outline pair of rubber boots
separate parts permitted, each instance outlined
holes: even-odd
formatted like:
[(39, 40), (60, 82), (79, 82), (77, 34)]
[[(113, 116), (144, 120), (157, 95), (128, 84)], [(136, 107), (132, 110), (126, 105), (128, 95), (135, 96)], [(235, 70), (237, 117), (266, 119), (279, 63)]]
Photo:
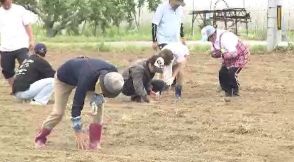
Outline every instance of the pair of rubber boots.
[[(101, 139), (102, 131), (102, 125), (97, 123), (91, 123), (89, 127), (89, 149), (91, 149), (96, 150), (94, 149), (100, 148)], [(35, 139), (35, 147), (37, 148), (41, 148), (45, 147), (45, 145), (47, 140), (47, 136), (51, 133), (51, 129), (42, 128), (38, 134)]]

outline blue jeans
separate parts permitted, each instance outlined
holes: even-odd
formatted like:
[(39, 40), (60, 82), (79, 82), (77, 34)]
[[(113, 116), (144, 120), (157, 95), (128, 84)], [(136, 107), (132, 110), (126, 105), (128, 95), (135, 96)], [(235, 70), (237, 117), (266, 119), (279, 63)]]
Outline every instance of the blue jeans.
[(37, 81), (30, 85), (30, 87), (28, 90), (20, 92), (18, 92), (15, 94), (16, 98), (26, 100), (30, 99), (34, 99), (35, 101), (44, 105), (46, 105), (50, 99), (51, 96), (53, 92), (53, 86), (54, 78), (46, 78)]

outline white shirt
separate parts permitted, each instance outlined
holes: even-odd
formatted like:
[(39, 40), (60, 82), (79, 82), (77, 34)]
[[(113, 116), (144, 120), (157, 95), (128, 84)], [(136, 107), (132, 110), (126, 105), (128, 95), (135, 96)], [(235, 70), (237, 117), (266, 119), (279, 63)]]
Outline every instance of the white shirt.
[(29, 37), (25, 29), (25, 25), (26, 25), (30, 24), (33, 20), (32, 15), (31, 17), (30, 12), (20, 5), (12, 4), (11, 8), (9, 10), (5, 10), (2, 6), (0, 9), (0, 36), (1, 41), (0, 46), (0, 51), (12, 51), (17, 50), (23, 48), (28, 48), (29, 44)]
[(179, 42), (180, 40), (180, 29), (182, 21), (183, 13), (183, 8), (184, 7), (180, 6), (175, 10), (173, 9), (169, 3), (169, 1), (166, 1), (158, 6), (154, 16), (152, 22), (158, 26), (157, 31), (157, 41), (159, 44), (166, 43), (175, 42)]
[[(237, 36), (233, 33), (228, 31), (217, 29), (217, 36), (215, 42), (214, 41), (213, 45), (217, 50), (221, 50), (221, 48), (225, 51), (226, 52), (236, 52), (237, 50), (237, 45), (239, 40)], [(224, 33), (221, 38), (221, 40), (220, 39), (220, 37), (222, 33)], [(221, 47), (220, 46), (220, 41), (221, 41)], [(213, 51), (213, 46), (212, 49)]]
[(173, 62), (169, 65), (164, 67), (163, 72), (163, 81), (167, 83), (169, 82), (172, 77), (173, 73), (172, 68), (174, 64), (180, 63), (186, 60), (186, 58), (189, 54), (189, 50), (187, 46), (179, 42), (180, 43), (171, 43), (165, 46), (164, 47), (162, 50), (164, 49), (168, 49), (168, 50), (172, 51), (174, 58)]
[(179, 43), (171, 43), (163, 47), (165, 48), (162, 49), (169, 49), (173, 54), (175, 58), (174, 63), (174, 64), (179, 63), (185, 60), (186, 58), (189, 54), (189, 50), (187, 46), (182, 44), (183, 43), (177, 42)]

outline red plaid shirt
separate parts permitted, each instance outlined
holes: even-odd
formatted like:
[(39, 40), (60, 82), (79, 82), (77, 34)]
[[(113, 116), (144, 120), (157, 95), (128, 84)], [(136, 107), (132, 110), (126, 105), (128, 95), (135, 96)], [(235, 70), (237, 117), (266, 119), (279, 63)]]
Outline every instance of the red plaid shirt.
[(219, 56), (222, 60), (222, 64), (227, 67), (229, 68), (232, 67), (239, 67), (243, 68), (249, 60), (250, 52), (248, 46), (243, 43), (243, 42), (239, 40), (237, 45), (236, 47), (237, 51), (233, 53), (228, 52), (222, 53), (220, 49), (223, 47), (221, 47), (221, 39), (223, 34), (227, 32), (225, 32), (220, 35), (219, 46), (220, 46), (218, 50), (213, 44), (213, 50), (214, 55), (212, 55), (216, 58), (219, 58)]
[[(230, 58), (222, 57), (223, 61), (223, 65), (225, 65), (227, 67), (239, 67), (243, 68), (245, 66), (249, 59), (250, 52), (248, 46), (244, 44), (244, 43), (239, 40), (239, 41), (236, 48), (237, 48), (237, 56), (232, 58)], [(225, 55), (226, 55), (226, 53), (222, 54)]]

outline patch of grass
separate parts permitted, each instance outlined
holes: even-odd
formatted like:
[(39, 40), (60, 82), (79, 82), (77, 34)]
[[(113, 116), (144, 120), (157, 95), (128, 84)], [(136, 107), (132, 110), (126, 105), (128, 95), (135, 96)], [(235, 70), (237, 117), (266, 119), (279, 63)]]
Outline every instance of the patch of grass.
[(294, 52), (294, 44), (292, 43), (288, 43), (288, 46), (282, 46), (278, 47), (273, 51), (277, 53), (289, 54), (293, 54)]
[(196, 52), (199, 53), (197, 52), (202, 53), (206, 53), (210, 51), (210, 45), (208, 44), (204, 44), (202, 45), (196, 45), (191, 48), (190, 49), (191, 52)]
[(148, 50), (149, 49), (151, 49), (151, 47), (142, 47), (133, 45), (129, 45), (121, 48), (116, 48), (115, 51), (122, 52), (139, 53), (141, 53)]
[(106, 46), (104, 42), (100, 42), (102, 43), (98, 44), (97, 50), (103, 52), (110, 52), (111, 50), (111, 46), (107, 45)]
[(263, 45), (254, 45), (249, 47), (250, 49), (251, 54), (265, 54), (267, 51), (267, 47)]
[(240, 30), (238, 34), (239, 34), (242, 39), (249, 40), (266, 40), (267, 33), (266, 29), (252, 29), (248, 31), (248, 35), (246, 32), (246, 30)]
[[(291, 30), (287, 32), (287, 36), (288, 40), (289, 41), (293, 42), (294, 40), (294, 30)], [(293, 46), (293, 45), (292, 44), (292, 46)]]

